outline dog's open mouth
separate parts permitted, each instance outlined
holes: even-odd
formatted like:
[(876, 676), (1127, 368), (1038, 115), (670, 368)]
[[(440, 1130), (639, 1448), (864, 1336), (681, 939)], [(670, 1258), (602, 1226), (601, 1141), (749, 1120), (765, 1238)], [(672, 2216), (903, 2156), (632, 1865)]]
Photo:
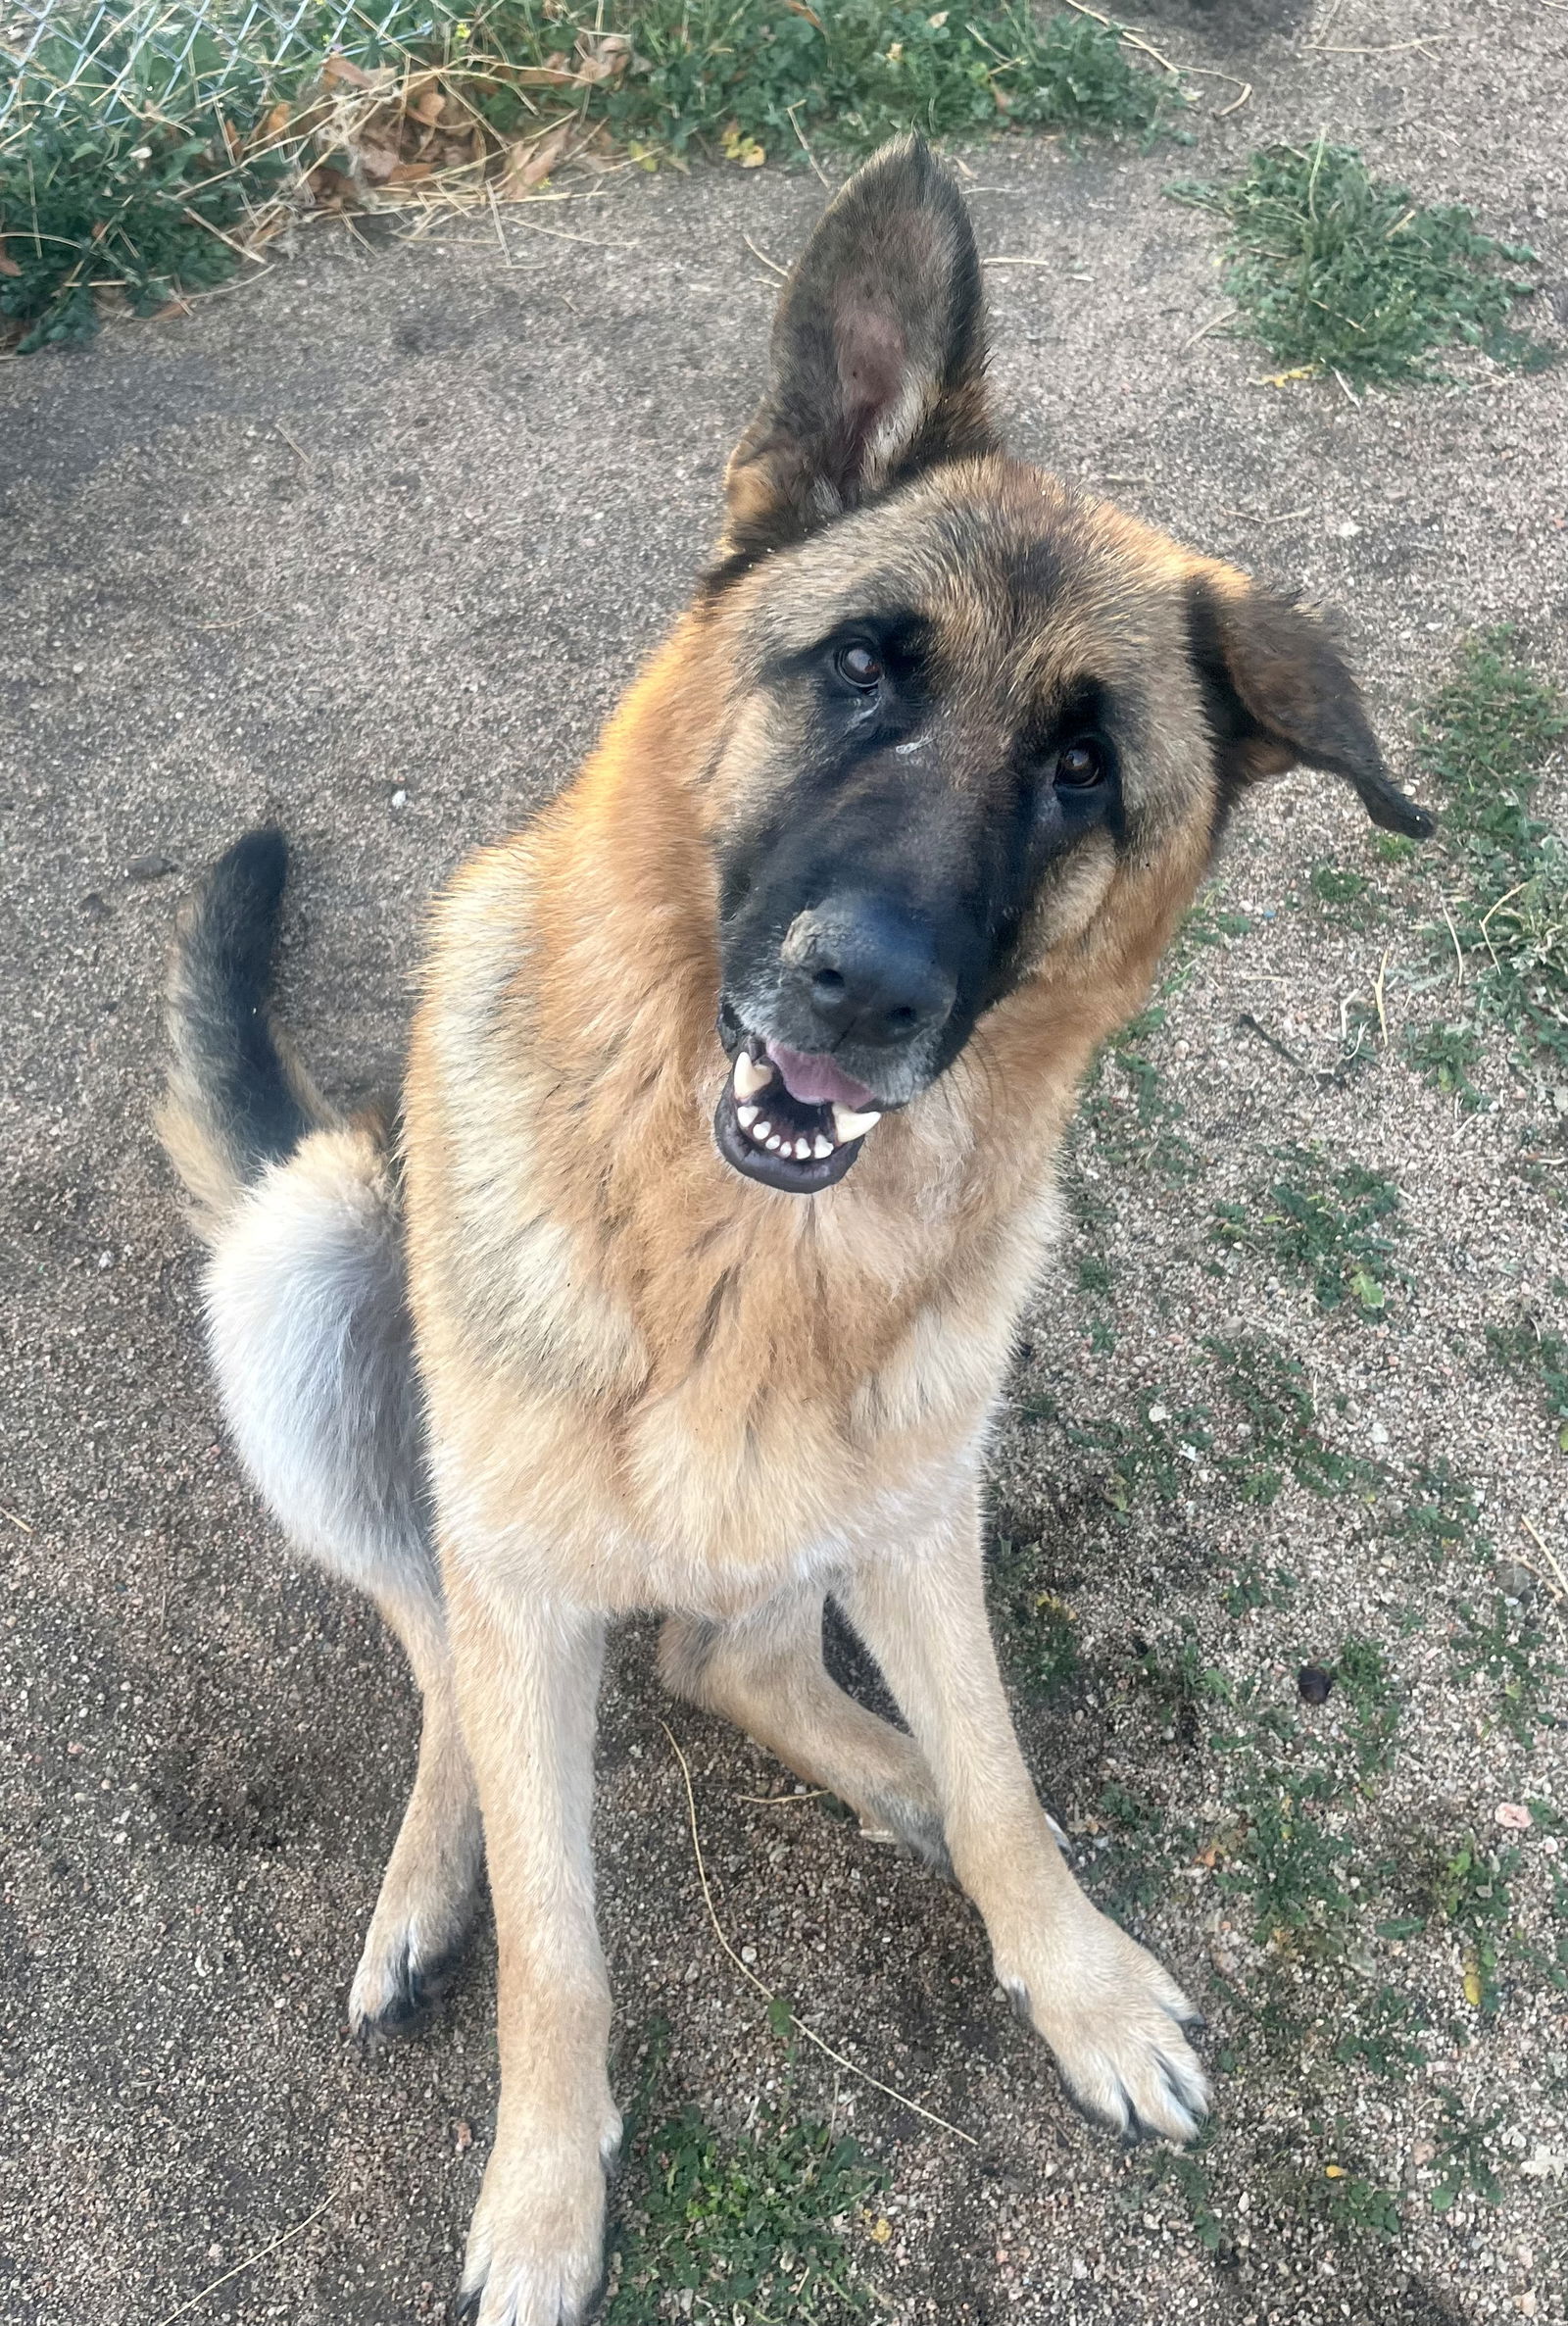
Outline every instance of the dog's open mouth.
[(743, 1032), (730, 1076), (715, 1110), (714, 1134), (721, 1156), (741, 1174), (785, 1193), (814, 1194), (842, 1179), (856, 1161), (865, 1137), (884, 1112), (867, 1089), (842, 1073), (829, 1058), (799, 1053)]

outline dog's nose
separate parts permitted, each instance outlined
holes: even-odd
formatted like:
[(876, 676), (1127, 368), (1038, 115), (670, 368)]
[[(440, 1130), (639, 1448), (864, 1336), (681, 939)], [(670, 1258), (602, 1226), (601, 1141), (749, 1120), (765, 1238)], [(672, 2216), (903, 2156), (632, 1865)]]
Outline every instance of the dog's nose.
[(846, 1042), (888, 1048), (905, 1045), (948, 1015), (956, 996), (956, 980), (938, 965), (929, 936), (907, 916), (884, 900), (858, 895), (838, 897), (797, 916), (786, 934), (782, 957), (795, 978), (798, 996), (819, 1030), (823, 1048)]

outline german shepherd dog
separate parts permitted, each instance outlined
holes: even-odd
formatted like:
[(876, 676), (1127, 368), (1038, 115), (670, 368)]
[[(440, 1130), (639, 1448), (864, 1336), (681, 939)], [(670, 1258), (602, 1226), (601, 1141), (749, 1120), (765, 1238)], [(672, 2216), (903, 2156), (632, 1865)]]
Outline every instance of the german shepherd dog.
[[(621, 2129), (606, 2067), (612, 2004), (596, 1927), (590, 1835), (595, 1707), (608, 1620), (659, 1608), (662, 1679), (957, 1879), (985, 1919), (997, 1976), (1053, 2053), (1068, 2093), (1114, 2131), (1189, 2139), (1208, 2100), (1182, 1988), (1079, 1891), (1018, 1750), (987, 1625), (983, 1564), (984, 1452), (1019, 1313), (1054, 1226), (1054, 1163), (1094, 1050), (1137, 1010), (1240, 795), (1299, 762), (1348, 780), (1376, 823), (1422, 835), (1432, 820), (1390, 782), (1352, 679), (1314, 617), (1000, 449), (987, 403), (980, 264), (957, 189), (917, 140), (885, 148), (833, 200), (782, 291), (765, 397), (729, 462), (717, 557), (577, 779), (523, 831), (468, 860), (434, 909), (398, 1135), (326, 1108), (272, 1027), (267, 996), (286, 853), (275, 832), (241, 839), (186, 908), (171, 981), (172, 1064), (162, 1131), (209, 1244), (206, 1323), (227, 1421), (246, 1466), (293, 1541), (371, 1597), (403, 1643), (424, 1698), (418, 1768), (350, 1995), (353, 2026), (370, 2036), (405, 2023), (461, 1945), (486, 1865), (499, 1942), (500, 2109), (458, 2302), (481, 2326), (564, 2326), (590, 2313), (601, 2274), (606, 2172)], [(821, 1625), (829, 1592), (875, 1659), (909, 1726), (874, 1718), (825, 1673)]]

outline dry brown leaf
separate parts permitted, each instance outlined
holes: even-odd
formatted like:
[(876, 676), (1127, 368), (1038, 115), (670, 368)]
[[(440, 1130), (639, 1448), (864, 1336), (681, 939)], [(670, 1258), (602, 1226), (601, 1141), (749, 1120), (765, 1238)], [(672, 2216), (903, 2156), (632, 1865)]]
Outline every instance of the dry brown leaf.
[(626, 70), (631, 58), (631, 45), (626, 36), (618, 33), (599, 34), (585, 32), (579, 35), (578, 48), (582, 56), (581, 78), (586, 82), (597, 84), (612, 79)]
[(359, 158), (366, 176), (373, 183), (383, 183), (394, 177), (400, 165), (397, 150), (363, 139), (359, 147)]
[(388, 76), (384, 69), (374, 74), (369, 74), (339, 52), (333, 51), (327, 56), (322, 73), (323, 82), (329, 86), (344, 84), (364, 90), (369, 90), (381, 85)]
[(9, 257), (5, 250), (3, 241), (0, 241), (0, 273), (12, 277), (20, 276), (23, 271), (20, 265)]
[(219, 117), (224, 140), (231, 158), (238, 159), (243, 151), (243, 140), (232, 123), (221, 112)]
[(496, 187), (498, 198), (506, 200), (516, 199), (543, 181), (565, 156), (576, 127), (574, 116), (559, 124), (544, 136), (528, 145), (518, 144), (512, 148), (508, 164)]
[(427, 126), (434, 126), (440, 118), (444, 101), (443, 93), (438, 86), (432, 85), (423, 90), (408, 111), (413, 117)]
[(822, 21), (813, 9), (806, 4), (806, 0), (785, 0), (785, 5), (791, 12), (808, 20), (820, 32), (824, 30)]
[(308, 173), (306, 181), (318, 206), (326, 209), (341, 208), (353, 192), (352, 180), (329, 164), (319, 164)]
[(575, 73), (557, 66), (549, 65), (543, 67), (514, 69), (507, 75), (514, 85), (543, 87), (579, 86), (579, 77)]
[(434, 166), (428, 162), (399, 162), (391, 170), (388, 175), (388, 183), (401, 185), (418, 182), (434, 175)]
[(261, 137), (263, 141), (270, 141), (281, 135), (288, 126), (292, 117), (292, 109), (287, 101), (279, 101), (265, 116), (261, 124)]

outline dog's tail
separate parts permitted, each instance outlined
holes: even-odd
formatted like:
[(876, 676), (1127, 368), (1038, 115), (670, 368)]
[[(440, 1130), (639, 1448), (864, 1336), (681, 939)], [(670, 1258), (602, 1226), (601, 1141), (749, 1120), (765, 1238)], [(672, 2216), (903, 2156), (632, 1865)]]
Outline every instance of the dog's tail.
[(160, 1136), (189, 1195), (194, 1223), (206, 1242), (216, 1245), (241, 1197), (270, 1164), (286, 1161), (310, 1132), (333, 1119), (278, 1034), (270, 1008), (273, 953), (288, 864), (287, 842), (274, 828), (245, 834), (219, 859), (181, 915), (170, 971), (167, 1004), (170, 1061), (166, 1098), (159, 1119)]
[(209, 1347), (227, 1423), (251, 1476), (297, 1545), (377, 1600), (409, 1641), (413, 1625), (432, 1634), (440, 1622), (426, 1518), (421, 1418), (407, 1305), (398, 1176), (381, 1121), (367, 1115), (346, 1123), (325, 1105), (292, 1056), (269, 1010), (272, 960), (288, 857), (282, 834), (267, 829), (244, 836), (218, 861), (181, 916), (169, 985), (170, 1069), (159, 1132), (189, 1196), (197, 1229), (212, 1249), (204, 1285)]

